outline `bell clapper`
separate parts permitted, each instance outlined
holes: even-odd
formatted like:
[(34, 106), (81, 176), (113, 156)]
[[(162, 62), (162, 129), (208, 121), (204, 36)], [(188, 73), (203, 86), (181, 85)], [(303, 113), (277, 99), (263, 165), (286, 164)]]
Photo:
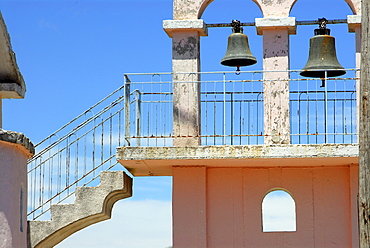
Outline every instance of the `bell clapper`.
[(241, 71), (240, 72), (240, 67), (238, 65), (235, 73), (236, 75), (240, 75)]

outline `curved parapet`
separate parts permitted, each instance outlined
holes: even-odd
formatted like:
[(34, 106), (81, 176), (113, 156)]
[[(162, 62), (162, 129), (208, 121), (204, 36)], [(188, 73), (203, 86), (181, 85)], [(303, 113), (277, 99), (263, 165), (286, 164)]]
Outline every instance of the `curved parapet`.
[(51, 221), (29, 221), (29, 247), (33, 248), (52, 247), (59, 243), (72, 234), (88, 226), (104, 220), (110, 219), (112, 210), (114, 203), (121, 199), (127, 198), (132, 196), (132, 178), (122, 171), (111, 172), (105, 171), (100, 173), (101, 182), (99, 186), (95, 187), (81, 187), (76, 189), (76, 196), (74, 204), (51, 205)]

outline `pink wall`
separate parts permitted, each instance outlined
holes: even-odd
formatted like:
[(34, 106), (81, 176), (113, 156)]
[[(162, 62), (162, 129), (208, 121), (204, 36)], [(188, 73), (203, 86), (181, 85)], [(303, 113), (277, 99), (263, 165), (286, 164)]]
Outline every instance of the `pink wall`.
[[(174, 227), (174, 247), (210, 247), (214, 248), (237, 247), (269, 248), (276, 247), (357, 247), (357, 218), (356, 203), (358, 170), (358, 166), (318, 167), (304, 167), (303, 163), (299, 168), (212, 168), (200, 167), (174, 167), (173, 215)], [(297, 232), (262, 232), (262, 201), (264, 197), (272, 189), (285, 189), (293, 196), (296, 206)]]
[[(26, 214), (27, 208), (27, 171), (26, 162), (29, 155), (25, 152), (24, 148), (9, 142), (0, 141), (0, 222), (0, 248), (21, 247), (27, 247), (27, 218)], [(23, 206), (21, 206), (21, 190), (23, 193), (22, 202)]]
[(174, 241), (174, 247), (190, 247), (195, 248), (206, 247), (207, 241), (207, 226), (206, 206), (207, 208), (206, 199), (206, 167), (173, 167), (173, 178), (174, 182), (173, 187), (173, 198), (177, 200), (173, 200), (173, 232), (176, 237)]

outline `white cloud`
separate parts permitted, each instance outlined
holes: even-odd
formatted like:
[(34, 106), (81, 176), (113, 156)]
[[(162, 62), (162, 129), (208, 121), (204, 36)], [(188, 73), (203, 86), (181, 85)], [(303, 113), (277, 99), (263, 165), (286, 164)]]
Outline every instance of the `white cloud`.
[(98, 248), (105, 247), (114, 248), (118, 247), (139, 248), (163, 248), (171, 246), (172, 242), (172, 234), (171, 201), (144, 200), (140, 201), (126, 200), (121, 200), (114, 205), (112, 219), (98, 223), (84, 229), (71, 236), (55, 247), (60, 248), (73, 248), (77, 247), (82, 248)]
[(59, 33), (59, 31), (56, 25), (50, 21), (46, 20), (42, 18), (39, 22), (38, 24), (38, 28), (42, 29), (51, 30), (55, 32)]

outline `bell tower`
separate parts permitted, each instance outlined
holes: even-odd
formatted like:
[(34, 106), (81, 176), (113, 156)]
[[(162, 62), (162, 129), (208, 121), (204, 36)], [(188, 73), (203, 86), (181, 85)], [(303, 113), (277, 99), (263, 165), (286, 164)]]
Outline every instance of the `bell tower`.
[[(136, 176), (149, 176), (171, 175), (173, 179), (173, 244), (175, 248), (238, 247), (358, 247), (358, 222), (357, 205), (358, 183), (358, 144), (354, 142), (334, 142), (298, 143), (292, 141), (291, 103), (290, 98), (292, 80), (289, 65), (289, 37), (296, 34), (297, 19), (288, 15), (296, 0), (253, 0), (262, 10), (263, 18), (255, 18), (256, 33), (263, 36), (263, 76), (261, 80), (263, 85), (263, 144), (226, 144), (202, 145), (201, 120), (202, 93), (200, 86), (200, 37), (208, 35), (207, 26), (201, 18), (202, 14), (211, 1), (203, 0), (174, 0), (174, 18), (163, 22), (164, 31), (172, 38), (173, 60), (173, 147), (123, 147), (118, 149), (118, 160)], [(295, 219), (291, 229), (280, 231), (265, 229), (263, 203), (269, 194), (277, 191), (284, 192), (291, 198)], [(349, 30), (356, 33), (357, 53), (359, 52), (360, 12), (360, 0), (347, 0), (354, 13), (347, 21)]]

